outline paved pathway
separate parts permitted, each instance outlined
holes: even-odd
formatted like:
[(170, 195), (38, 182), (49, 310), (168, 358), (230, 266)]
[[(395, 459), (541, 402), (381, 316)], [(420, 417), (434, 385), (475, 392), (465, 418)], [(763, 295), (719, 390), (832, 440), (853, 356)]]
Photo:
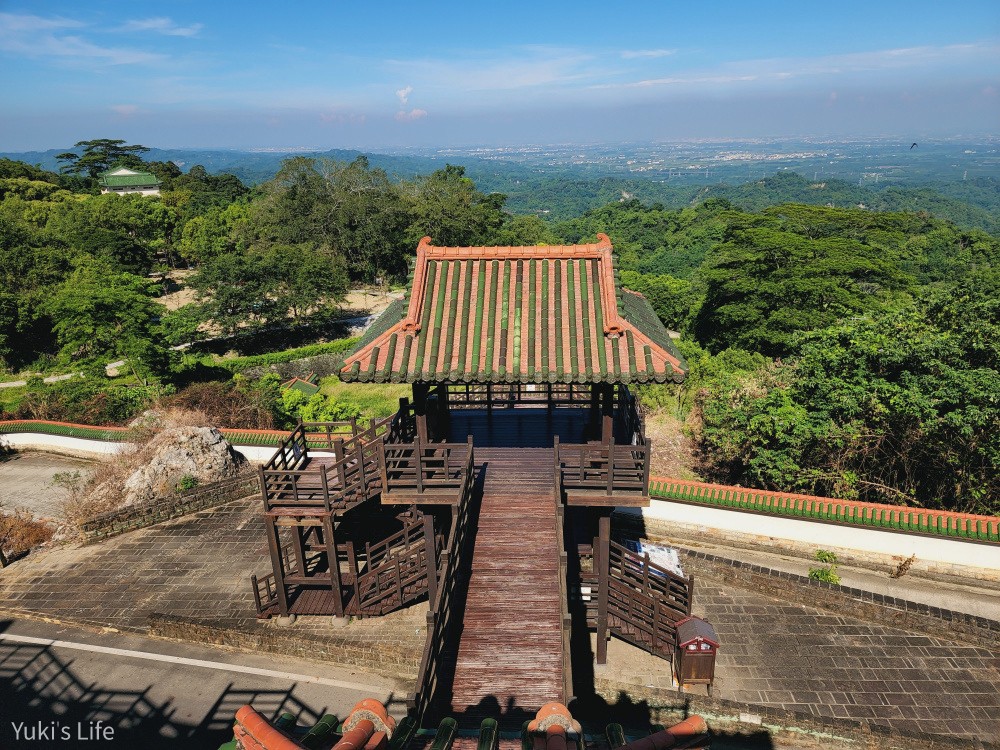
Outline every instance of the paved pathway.
[(77, 747), (76, 741), (26, 741), (16, 730), (23, 721), (29, 728), (40, 722), (46, 727), (67, 728), (76, 740), (78, 722), (87, 733), (99, 721), (113, 730), (113, 737), (89, 743), (103, 748), (131, 748), (216, 747), (231, 738), (234, 711), (249, 702), (270, 718), (290, 711), (302, 724), (313, 723), (327, 712), (342, 716), (360, 699), (371, 697), (386, 701), (397, 718), (403, 711), (404, 686), (377, 676), (286, 657), (277, 665), (269, 657), (228, 652), (213, 647), (151, 640), (119, 633), (98, 633), (82, 629), (29, 621), (13, 621), (0, 617), (0, 717), (0, 748)]
[[(36, 553), (0, 571), (0, 612), (25, 612), (97, 626), (106, 626), (146, 633), (149, 614), (166, 613), (219, 626), (255, 630), (273, 627), (257, 619), (249, 580), (250, 574), (270, 572), (259, 498), (254, 497), (117, 537), (95, 546), (81, 547), (70, 545)], [(419, 652), (423, 646), (424, 609), (418, 607), (387, 617), (333, 626), (329, 618), (311, 618), (295, 624), (295, 632), (308, 632), (324, 636), (362, 638), (376, 647), (380, 643), (401, 643)]]
[(10, 509), (24, 509), (39, 517), (61, 517), (61, 504), (68, 496), (69, 491), (53, 482), (57, 474), (79, 472), (84, 475), (95, 466), (92, 461), (48, 453), (34, 452), (23, 452), (0, 457), (0, 505)]
[[(700, 576), (696, 591), (695, 610), (715, 623), (723, 643), (716, 696), (795, 709), (819, 715), (871, 720), (893, 726), (1000, 741), (1000, 654), (960, 641), (931, 638), (753, 594)], [(89, 548), (65, 547), (31, 555), (0, 572), (0, 611), (17, 611), (143, 632), (150, 612), (161, 612), (251, 629), (270, 628), (255, 619), (248, 575), (268, 568), (258, 501), (251, 499), (129, 534)], [(367, 619), (337, 628), (325, 617), (293, 626), (332, 637), (347, 630), (371, 639), (372, 645), (412, 641), (418, 651), (423, 644), (422, 609), (416, 608), (392, 617)], [(650, 673), (652, 683), (665, 675), (668, 664), (658, 660)], [(610, 661), (608, 668), (622, 672), (632, 667)]]

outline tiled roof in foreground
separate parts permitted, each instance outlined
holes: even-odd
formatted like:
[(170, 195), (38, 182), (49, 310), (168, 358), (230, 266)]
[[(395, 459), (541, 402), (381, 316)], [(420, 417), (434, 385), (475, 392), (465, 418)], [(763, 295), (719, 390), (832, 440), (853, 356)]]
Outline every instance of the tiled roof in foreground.
[(645, 297), (618, 287), (615, 276), (611, 241), (601, 233), (596, 243), (564, 246), (497, 247), (434, 247), (428, 237), (420, 241), (408, 302), (394, 303), (382, 314), (346, 359), (339, 376), (345, 381), (374, 382), (532, 383), (659, 382), (683, 380), (687, 368)]

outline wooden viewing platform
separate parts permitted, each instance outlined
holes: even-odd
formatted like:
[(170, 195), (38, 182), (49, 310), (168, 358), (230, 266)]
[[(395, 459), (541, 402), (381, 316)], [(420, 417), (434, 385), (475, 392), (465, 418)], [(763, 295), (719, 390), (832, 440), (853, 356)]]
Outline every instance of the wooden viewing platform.
[(483, 718), (502, 716), (512, 728), (519, 728), (526, 715), (552, 700), (565, 700), (561, 586), (555, 491), (551, 470), (551, 451), (513, 448), (485, 448), (476, 453), (484, 474), (481, 501), (461, 636), (454, 653), (452, 713), (462, 713), (461, 725), (477, 726)]
[[(392, 303), (347, 355), (339, 374), (345, 382), (410, 383), (413, 391), (393, 417), (364, 424), (300, 425), (260, 472), (272, 573), (252, 581), (260, 615), (308, 613), (379, 615), (427, 597), (427, 638), (410, 707), (422, 726), (444, 715), (457, 715), (464, 729), (474, 730), (484, 718), (499, 718), (505, 730), (516, 730), (546, 703), (572, 699), (570, 585), (592, 592), (580, 626), (597, 629), (596, 662), (605, 664), (610, 634), (625, 638), (657, 655), (670, 658), (675, 622), (690, 613), (690, 581), (663, 579), (663, 570), (611, 543), (610, 520), (613, 507), (647, 505), (651, 447), (631, 384), (679, 382), (687, 372), (683, 361), (646, 298), (619, 285), (610, 240), (601, 234), (596, 243), (558, 247), (442, 248), (421, 240), (408, 297)], [(575, 559), (586, 546), (589, 580), (568, 581), (569, 547)]]

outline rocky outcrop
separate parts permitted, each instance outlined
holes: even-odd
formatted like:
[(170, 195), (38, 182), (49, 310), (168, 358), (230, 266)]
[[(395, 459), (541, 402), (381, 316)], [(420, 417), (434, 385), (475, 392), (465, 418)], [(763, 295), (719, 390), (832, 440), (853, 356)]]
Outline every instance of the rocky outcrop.
[(148, 456), (147, 461), (126, 478), (123, 484), (127, 505), (168, 495), (180, 488), (214, 482), (236, 475), (246, 463), (246, 459), (234, 449), (216, 428), (187, 426), (166, 429), (158, 433), (142, 451)]
[(164, 428), (154, 434), (148, 442), (134, 451), (120, 456), (112, 476), (101, 477), (101, 481), (87, 491), (84, 502), (87, 506), (104, 509), (129, 506), (168, 496), (182, 490), (232, 477), (245, 468), (246, 459), (236, 451), (216, 428), (201, 426), (173, 426)]

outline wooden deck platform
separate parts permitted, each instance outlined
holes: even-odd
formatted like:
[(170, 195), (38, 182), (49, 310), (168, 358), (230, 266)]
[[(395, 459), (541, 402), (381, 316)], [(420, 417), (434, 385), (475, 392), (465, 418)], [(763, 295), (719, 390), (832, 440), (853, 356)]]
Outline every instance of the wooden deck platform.
[(464, 618), (464, 628), (453, 656), (455, 668), (451, 711), (461, 717), (462, 727), (476, 728), (483, 717), (501, 717), (505, 729), (516, 729), (542, 705), (553, 700), (564, 700), (560, 586), (555, 497), (551, 449), (477, 448), (476, 460), (484, 472), (483, 493)]

